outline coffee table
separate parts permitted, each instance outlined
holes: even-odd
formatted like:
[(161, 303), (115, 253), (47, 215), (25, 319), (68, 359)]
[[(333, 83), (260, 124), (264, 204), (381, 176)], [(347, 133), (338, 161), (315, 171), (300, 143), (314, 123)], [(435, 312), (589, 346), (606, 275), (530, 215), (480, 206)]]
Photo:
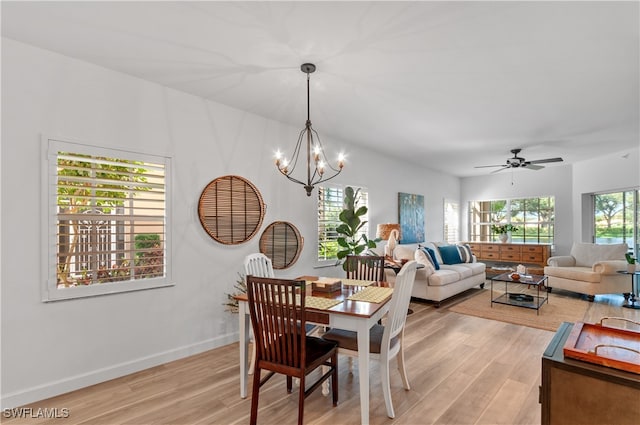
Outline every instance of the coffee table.
[[(548, 276), (540, 275), (520, 275), (519, 279), (515, 280), (511, 278), (512, 272), (508, 272), (490, 278), (491, 282), (491, 308), (495, 303), (508, 305), (525, 308), (535, 309), (538, 316), (540, 307), (546, 302), (548, 303), (548, 291), (543, 291), (541, 296), (540, 288), (543, 286)], [(521, 292), (509, 292), (509, 285), (518, 284), (532, 286), (536, 286), (536, 295), (532, 295)], [(501, 293), (494, 298), (493, 290), (494, 282), (504, 282), (504, 293)]]

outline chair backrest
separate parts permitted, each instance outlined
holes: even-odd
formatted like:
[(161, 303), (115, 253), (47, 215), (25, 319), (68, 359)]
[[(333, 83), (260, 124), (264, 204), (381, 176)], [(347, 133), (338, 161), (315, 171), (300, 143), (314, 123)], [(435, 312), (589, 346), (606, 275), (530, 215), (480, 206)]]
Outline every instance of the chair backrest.
[(625, 254), (629, 248), (626, 243), (612, 244), (577, 243), (573, 243), (570, 254), (575, 258), (575, 266), (592, 267), (597, 262), (611, 260), (625, 260)]
[(251, 275), (261, 277), (268, 277), (272, 278), (275, 277), (271, 259), (270, 259), (265, 255), (261, 253), (253, 253), (255, 254), (250, 254), (245, 257), (244, 262), (245, 276)]
[(256, 343), (256, 363), (262, 360), (275, 364), (298, 369), (305, 369), (306, 338), (304, 329), (306, 324), (305, 313), (305, 282), (301, 281), (260, 277), (247, 275), (247, 283), (248, 305)]
[(378, 281), (385, 281), (384, 264), (384, 257), (380, 256), (361, 256), (347, 255), (344, 268), (349, 279), (369, 280)]
[(401, 333), (404, 327), (409, 306), (417, 268), (417, 262), (413, 260), (406, 263), (397, 275), (390, 304), (388, 318), (385, 328), (382, 341), (383, 347), (388, 345), (392, 338)]

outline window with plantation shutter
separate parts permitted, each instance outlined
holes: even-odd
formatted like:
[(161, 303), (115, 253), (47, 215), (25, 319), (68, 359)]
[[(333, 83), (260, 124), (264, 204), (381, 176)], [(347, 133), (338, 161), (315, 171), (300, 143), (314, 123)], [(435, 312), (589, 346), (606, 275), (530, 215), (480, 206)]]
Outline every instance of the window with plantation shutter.
[[(337, 260), (337, 253), (340, 249), (337, 240), (339, 236), (335, 229), (341, 224), (339, 219), (339, 215), (344, 206), (344, 187), (334, 185), (318, 187), (318, 261)], [(360, 188), (358, 206), (368, 206), (368, 193), (365, 188)], [(364, 225), (359, 233), (368, 235), (368, 223)], [(368, 222), (368, 214), (361, 219)]]
[(457, 202), (450, 200), (444, 200), (444, 240), (449, 243), (455, 243), (459, 241), (459, 205)]
[(167, 183), (169, 179), (169, 158), (165, 157), (113, 149), (107, 149), (59, 140), (48, 139), (45, 144), (47, 165), (46, 204), (47, 239), (44, 245), (47, 262), (43, 301), (49, 301), (153, 288), (170, 284), (170, 235), (167, 214), (169, 201)]

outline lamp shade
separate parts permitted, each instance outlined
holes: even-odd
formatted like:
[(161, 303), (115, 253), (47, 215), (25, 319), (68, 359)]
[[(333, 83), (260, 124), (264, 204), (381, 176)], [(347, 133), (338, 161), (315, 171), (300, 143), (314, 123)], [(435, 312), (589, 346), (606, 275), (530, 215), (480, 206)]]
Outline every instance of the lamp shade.
[(377, 230), (376, 237), (382, 240), (388, 240), (393, 230), (397, 230), (397, 239), (399, 240), (401, 239), (400, 230), (400, 225), (392, 223), (386, 223), (382, 224), (377, 224)]

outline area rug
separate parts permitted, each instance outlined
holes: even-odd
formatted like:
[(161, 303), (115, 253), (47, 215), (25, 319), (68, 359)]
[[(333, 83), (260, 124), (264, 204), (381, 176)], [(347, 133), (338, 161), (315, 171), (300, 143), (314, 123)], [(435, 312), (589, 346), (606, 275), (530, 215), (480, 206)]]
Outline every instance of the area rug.
[(556, 331), (562, 322), (573, 322), (582, 321), (588, 308), (588, 301), (550, 293), (549, 302), (542, 305), (537, 316), (536, 310), (501, 304), (490, 304), (490, 289), (479, 290), (477, 294), (449, 308), (449, 310), (458, 313), (494, 320), (541, 329), (552, 331)]

